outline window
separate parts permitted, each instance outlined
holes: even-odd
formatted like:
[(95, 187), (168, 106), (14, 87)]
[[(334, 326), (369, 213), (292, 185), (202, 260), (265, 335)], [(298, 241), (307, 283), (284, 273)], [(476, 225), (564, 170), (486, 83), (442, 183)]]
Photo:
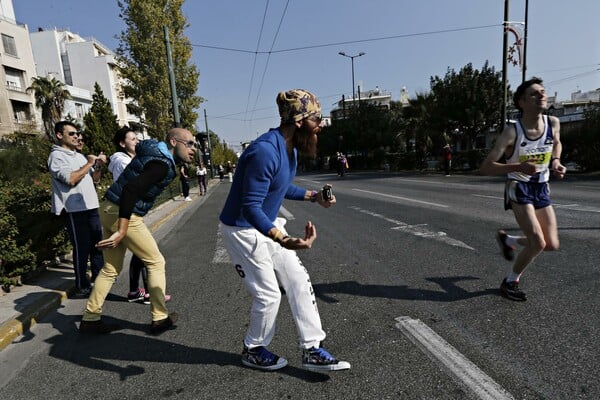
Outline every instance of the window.
[(18, 56), (14, 37), (3, 34), (2, 35), (2, 39), (4, 50), (5, 53), (14, 56)]
[(25, 90), (23, 83), (23, 71), (7, 67), (5, 67), (5, 71), (6, 81), (7, 88), (14, 90), (23, 91)]
[(76, 117), (76, 118), (81, 119), (83, 119), (84, 115), (83, 106), (81, 103), (75, 103)]

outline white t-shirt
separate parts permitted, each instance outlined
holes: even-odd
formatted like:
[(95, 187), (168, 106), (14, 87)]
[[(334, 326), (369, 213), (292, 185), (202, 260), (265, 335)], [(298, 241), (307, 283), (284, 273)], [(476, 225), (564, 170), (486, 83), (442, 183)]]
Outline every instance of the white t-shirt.
[(113, 182), (116, 182), (118, 178), (132, 159), (127, 153), (119, 151), (110, 156), (110, 161), (108, 166), (108, 170), (112, 173), (113, 177)]

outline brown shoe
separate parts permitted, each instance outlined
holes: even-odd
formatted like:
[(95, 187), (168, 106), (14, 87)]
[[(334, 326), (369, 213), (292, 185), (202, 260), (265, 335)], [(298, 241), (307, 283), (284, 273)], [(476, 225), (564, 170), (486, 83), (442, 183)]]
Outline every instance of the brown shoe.
[(153, 334), (159, 334), (165, 331), (174, 326), (178, 319), (178, 313), (170, 313), (168, 317), (164, 319), (158, 321), (154, 321), (151, 323), (150, 332)]
[(83, 334), (107, 334), (121, 329), (120, 325), (112, 324), (105, 324), (102, 320), (92, 321), (86, 321), (82, 320), (79, 327), (79, 332)]

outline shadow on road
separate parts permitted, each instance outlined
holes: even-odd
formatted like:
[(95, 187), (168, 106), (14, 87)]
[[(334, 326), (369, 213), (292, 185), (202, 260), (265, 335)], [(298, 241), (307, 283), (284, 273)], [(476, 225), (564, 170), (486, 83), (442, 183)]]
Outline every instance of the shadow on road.
[[(163, 340), (158, 337), (147, 334), (149, 325), (103, 316), (103, 321), (110, 324), (117, 324), (121, 326), (122, 330), (105, 335), (83, 335), (78, 332), (78, 323), (81, 317), (65, 316), (59, 313), (52, 326), (61, 332), (45, 341), (51, 345), (48, 355), (53, 357), (73, 363), (86, 368), (114, 372), (123, 381), (129, 377), (145, 373), (145, 368), (138, 364), (145, 363), (168, 363), (173, 364), (230, 366), (245, 368), (241, 363), (241, 354), (198, 347), (187, 346)], [(307, 382), (322, 382), (330, 379), (328, 375), (304, 370), (296, 367), (289, 366), (278, 371), (273, 372), (301, 379)], [(128, 330), (142, 332), (143, 334), (127, 332)]]
[(336, 303), (338, 300), (330, 294), (346, 294), (356, 296), (376, 297), (392, 299), (411, 300), (418, 300), (448, 302), (463, 300), (486, 295), (497, 295), (499, 292), (497, 288), (479, 290), (481, 291), (470, 292), (456, 285), (457, 282), (468, 280), (475, 280), (480, 278), (469, 276), (457, 276), (453, 277), (438, 277), (426, 278), (426, 280), (438, 284), (442, 290), (438, 291), (416, 288), (412, 288), (406, 285), (367, 285), (359, 283), (355, 281), (347, 281), (325, 284), (313, 284), (316, 296), (322, 300), (329, 303)]

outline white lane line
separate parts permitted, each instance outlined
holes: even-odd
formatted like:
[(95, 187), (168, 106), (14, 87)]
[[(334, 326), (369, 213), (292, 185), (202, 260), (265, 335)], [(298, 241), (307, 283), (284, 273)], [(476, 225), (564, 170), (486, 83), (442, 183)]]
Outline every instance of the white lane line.
[(279, 210), (279, 212), (286, 220), (290, 221), (295, 219), (294, 215), (284, 207), (282, 205)]
[[(553, 203), (554, 208), (561, 208), (575, 211), (600, 213), (600, 208), (588, 206), (583, 206), (579, 204), (563, 204)], [(472, 194), (472, 196), (484, 198), (497, 199), (503, 200), (503, 197)]]
[(554, 208), (561, 208), (571, 210), (573, 211), (590, 212), (600, 213), (600, 208), (588, 206), (584, 206), (577, 204), (567, 204), (563, 205), (561, 204), (553, 203)]
[(383, 215), (355, 206), (350, 206), (349, 208), (357, 211), (389, 222), (395, 225), (391, 230), (399, 230), (418, 237), (430, 238), (437, 241), (454, 246), (465, 248), (473, 251), (474, 249), (463, 242), (450, 237), (444, 232), (440, 231), (436, 232), (426, 229), (427, 224), (421, 224), (411, 225), (401, 221), (387, 217)]
[(484, 198), (497, 199), (504, 200), (504, 198), (502, 197), (496, 196), (480, 195), (476, 194), (472, 194), (473, 196), (478, 197)]
[(486, 400), (514, 400), (514, 397), (473, 363), (470, 361), (424, 323), (417, 319), (413, 319), (407, 316), (402, 316), (394, 319), (398, 322), (395, 326), (400, 330), (418, 347), (427, 354), (430, 359), (441, 364), (449, 375), (479, 399)]
[(213, 264), (231, 264), (230, 259), (228, 254), (224, 246), (221, 233), (219, 229), (217, 229), (217, 240), (215, 248), (215, 252), (212, 261)]
[(379, 196), (388, 197), (416, 203), (428, 205), (445, 208), (447, 208), (450, 206), (441, 204), (429, 202), (398, 196), (386, 194), (383, 193), (370, 191), (359, 189), (354, 188), (352, 190), (365, 193), (373, 194)]

